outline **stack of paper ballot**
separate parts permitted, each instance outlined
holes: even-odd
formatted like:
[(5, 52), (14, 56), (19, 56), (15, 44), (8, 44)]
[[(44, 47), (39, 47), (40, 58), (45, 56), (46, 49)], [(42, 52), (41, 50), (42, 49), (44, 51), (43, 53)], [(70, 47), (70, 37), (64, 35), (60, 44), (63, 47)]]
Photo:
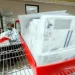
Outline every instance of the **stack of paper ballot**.
[[(30, 17), (27, 24), (26, 22), (26, 26), (24, 20), (26, 19), (24, 18), (28, 16), (27, 15), (25, 16), (19, 16), (20, 21), (21, 23), (21, 27), (23, 39), (24, 39), (28, 46), (37, 64), (37, 66), (47, 65), (48, 64), (52, 63), (59, 62), (72, 58), (74, 58), (75, 54), (75, 45), (74, 47), (75, 42), (74, 37), (75, 39), (75, 16), (65, 15), (49, 15), (51, 14), (45, 15), (41, 14), (39, 18), (35, 18), (37, 17), (31, 19)], [(25, 34), (24, 31), (22, 28), (24, 28), (25, 26)]]

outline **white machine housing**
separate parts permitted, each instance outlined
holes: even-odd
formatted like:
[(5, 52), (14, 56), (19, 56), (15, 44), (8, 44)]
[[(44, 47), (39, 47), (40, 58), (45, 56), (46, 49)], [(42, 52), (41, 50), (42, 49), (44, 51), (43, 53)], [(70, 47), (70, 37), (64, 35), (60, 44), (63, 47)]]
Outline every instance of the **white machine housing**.
[[(75, 43), (72, 38), (74, 38), (75, 36), (71, 34), (73, 34), (74, 33), (75, 35), (74, 29), (75, 27), (74, 28), (75, 22), (75, 16), (72, 16), (66, 15), (66, 12), (65, 15), (61, 14), (62, 15), (56, 15), (52, 14), (54, 15), (49, 14), (47, 15), (48, 14), (43, 15), (45, 14), (38, 15), (40, 14), (21, 16), (19, 16), (20, 21), (21, 25), (22, 36), (29, 48), (37, 64), (37, 66), (48, 65), (46, 64), (54, 63), (59, 61), (63, 61), (64, 60), (69, 59), (75, 56), (75, 54), (74, 50), (75, 48), (66, 48), (67, 47), (70, 45), (74, 45)], [(66, 53), (68, 53), (67, 57), (66, 54)], [(56, 14), (58, 14), (57, 12)], [(72, 43), (71, 41), (72, 39)]]

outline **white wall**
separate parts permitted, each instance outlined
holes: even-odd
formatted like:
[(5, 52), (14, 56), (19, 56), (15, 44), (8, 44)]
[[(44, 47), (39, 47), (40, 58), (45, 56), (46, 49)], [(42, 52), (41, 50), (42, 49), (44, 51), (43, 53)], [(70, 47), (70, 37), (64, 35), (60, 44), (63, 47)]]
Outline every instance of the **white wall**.
[(75, 7), (73, 6), (67, 6), (54, 4), (50, 4), (40, 3), (32, 2), (34, 3), (30, 2), (22, 2), (10, 1), (0, 0), (0, 10), (3, 9), (12, 10), (10, 11), (14, 12), (16, 19), (18, 15), (25, 14), (25, 4), (35, 4), (39, 5), (40, 9), (40, 12), (50, 11), (61, 10), (68, 10), (69, 13), (74, 14), (75, 14)]

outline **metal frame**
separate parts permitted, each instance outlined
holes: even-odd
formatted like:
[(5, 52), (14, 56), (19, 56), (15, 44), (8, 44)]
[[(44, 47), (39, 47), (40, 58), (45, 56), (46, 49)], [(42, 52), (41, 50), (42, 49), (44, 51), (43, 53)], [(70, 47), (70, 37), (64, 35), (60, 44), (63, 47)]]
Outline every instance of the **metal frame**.
[(39, 13), (39, 5), (35, 5), (29, 4), (25, 4), (25, 12), (27, 15), (27, 12), (26, 9), (27, 11), (26, 7), (29, 6), (33, 6), (37, 7), (37, 13)]
[(3, 22), (1, 13), (0, 12), (1, 23), (1, 27), (4, 31), (3, 25)]

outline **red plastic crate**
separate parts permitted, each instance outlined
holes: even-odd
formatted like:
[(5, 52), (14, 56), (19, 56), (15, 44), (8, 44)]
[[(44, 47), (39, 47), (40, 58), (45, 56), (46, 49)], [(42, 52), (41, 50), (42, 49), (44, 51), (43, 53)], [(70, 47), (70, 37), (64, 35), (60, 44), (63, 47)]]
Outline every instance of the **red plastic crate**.
[[(71, 75), (72, 74), (73, 75), (75, 75), (75, 74), (74, 72), (75, 72), (75, 58), (72, 58), (72, 59), (61, 62), (53, 64), (51, 64), (43, 66), (37, 66), (35, 61), (30, 51), (22, 37), (21, 35), (20, 38), (22, 45), (24, 49), (24, 51), (28, 60), (29, 63), (33, 71), (34, 75)], [(74, 73), (74, 74), (73, 74), (71, 73)]]

